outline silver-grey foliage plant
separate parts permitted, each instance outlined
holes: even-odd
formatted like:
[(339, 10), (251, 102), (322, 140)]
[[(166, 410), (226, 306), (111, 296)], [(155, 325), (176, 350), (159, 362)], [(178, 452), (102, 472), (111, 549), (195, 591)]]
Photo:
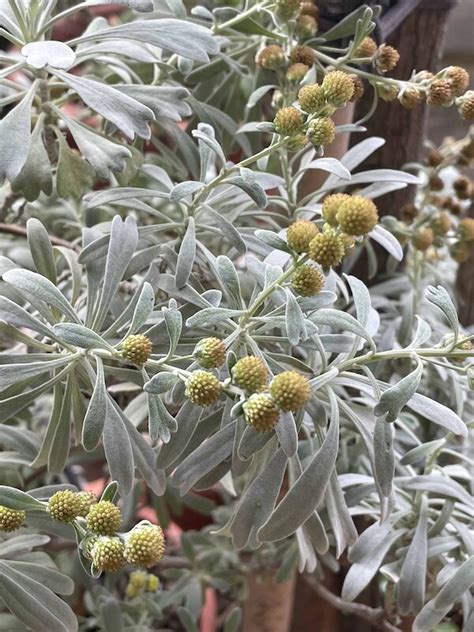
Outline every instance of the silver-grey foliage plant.
[[(421, 181), (416, 175), (388, 169), (360, 170), (359, 166), (384, 143), (379, 137), (358, 142), (339, 160), (324, 155), (323, 124), (335, 133), (364, 131), (363, 121), (332, 130), (330, 116), (350, 99), (352, 92), (341, 99), (331, 69), (368, 82), (376, 100), (392, 89), (402, 103), (409, 93), (424, 97), (433, 81), (420, 73), (406, 82), (385, 77), (381, 52), (361, 55), (358, 48), (374, 27), (374, 10), (364, 6), (326, 33), (304, 31), (291, 1), (246, 2), (244, 6), (194, 6), (189, 13), (180, 0), (121, 0), (126, 10), (119, 25), (97, 16), (80, 35), (66, 42), (51, 40), (53, 26), (95, 2), (70, 5), (49, 0), (0, 0), (0, 35), (10, 44), (0, 56), (0, 105), (6, 108), (0, 123), (0, 173), (4, 220), (25, 230), (26, 241), (2, 238), (0, 301), (0, 441), (2, 445), (0, 501), (0, 599), (11, 614), (0, 615), (0, 628), (56, 632), (90, 628), (60, 597), (75, 590), (69, 572), (85, 585), (90, 619), (103, 629), (151, 629), (171, 607), (186, 630), (195, 629), (205, 583), (229, 592), (242, 565), (237, 551), (256, 556), (265, 550), (285, 578), (296, 568), (321, 580), (327, 569), (336, 571), (343, 553), (350, 561), (340, 597), (353, 602), (374, 577), (393, 598), (392, 624), (411, 612), (415, 632), (430, 632), (455, 608), (467, 631), (474, 625), (471, 588), (474, 575), (472, 460), (471, 338), (460, 326), (450, 286), (428, 285), (424, 276), (396, 272), (404, 250), (393, 233), (398, 221), (388, 216), (359, 231), (347, 220), (357, 202), (365, 214), (379, 196)], [(141, 494), (147, 490), (154, 502), (219, 485), (227, 501), (215, 516), (215, 531), (182, 539), (188, 560), (159, 597), (126, 602), (119, 574), (102, 586), (95, 578), (101, 573), (87, 517), (53, 521), (52, 495), (79, 488), (89, 464), (100, 462), (111, 481), (101, 501), (120, 502), (127, 527), (132, 528)], [(36, 550), (59, 538), (77, 550), (84, 574), (71, 570), (73, 563)], [(358, 261), (367, 258), (370, 277), (378, 273), (376, 245), (389, 254), (383, 279), (369, 289), (359, 275)], [(302, 75), (295, 79), (287, 66), (298, 45), (314, 51)], [(350, 210), (330, 217), (322, 200), (341, 192)], [(321, 187), (302, 196), (300, 186), (317, 170), (329, 174)], [(299, 90), (322, 80), (320, 101), (310, 109)], [(7, 533), (7, 511), (26, 512), (20, 533)], [(239, 612), (231, 611), (225, 630), (239, 629)], [(273, 68), (268, 45), (281, 57)]]

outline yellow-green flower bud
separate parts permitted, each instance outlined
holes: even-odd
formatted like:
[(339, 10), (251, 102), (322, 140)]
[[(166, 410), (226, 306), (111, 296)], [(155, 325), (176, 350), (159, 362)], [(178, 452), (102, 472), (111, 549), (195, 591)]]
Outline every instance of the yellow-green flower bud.
[(146, 572), (141, 570), (137, 570), (130, 573), (129, 580), (129, 584), (140, 590), (146, 588), (148, 576)]
[(196, 346), (193, 353), (193, 357), (199, 362), (200, 366), (207, 369), (219, 367), (223, 365), (226, 357), (225, 352), (225, 346), (222, 340), (215, 337), (207, 337), (209, 338), (202, 339)]
[(383, 44), (378, 48), (374, 58), (374, 62), (376, 67), (379, 72), (386, 72), (394, 69), (398, 62), (400, 58), (399, 52), (391, 46)]
[(340, 235), (332, 231), (326, 231), (319, 234), (311, 241), (309, 248), (309, 254), (310, 258), (319, 264), (324, 270), (328, 270), (330, 267), (338, 265), (342, 260), (346, 251), (345, 245)]
[(290, 106), (291, 107), (284, 107), (277, 111), (274, 121), (275, 131), (279, 134), (285, 136), (293, 135), (299, 133), (302, 129), (304, 121), (302, 113), (294, 107)]
[(232, 369), (232, 380), (235, 385), (249, 392), (257, 392), (262, 390), (268, 384), (268, 369), (262, 360), (255, 356), (247, 356), (238, 360)]
[(101, 500), (90, 508), (86, 518), (87, 528), (94, 533), (102, 535), (112, 535), (119, 529), (122, 519), (122, 515), (120, 509), (113, 503), (109, 501)]
[(323, 80), (322, 85), (323, 92), (328, 103), (336, 107), (342, 107), (352, 98), (354, 91), (354, 84), (349, 74), (339, 70), (335, 70), (326, 74)]
[(0, 532), (11, 532), (19, 529), (22, 525), (26, 516), (26, 512), (22, 510), (16, 510), (0, 505)]
[(290, 65), (287, 71), (286, 76), (288, 80), (293, 83), (298, 83), (302, 81), (306, 75), (309, 70), (308, 66), (302, 63), (295, 63)]
[(324, 285), (324, 275), (315, 267), (308, 264), (304, 264), (295, 271), (292, 280), (292, 286), (295, 292), (305, 297), (310, 297), (319, 293)]
[(48, 501), (47, 510), (53, 520), (67, 523), (72, 522), (79, 515), (81, 508), (81, 504), (77, 493), (70, 490), (57, 491)]
[(300, 8), (300, 4), (299, 0), (277, 0), (276, 5), (276, 15), (281, 19), (286, 21), (295, 18), (299, 13)]
[(154, 592), (158, 589), (160, 585), (160, 581), (158, 577), (157, 576), (152, 574), (148, 574), (147, 578), (146, 591), (149, 592)]
[(325, 100), (322, 88), (319, 84), (311, 84), (302, 87), (299, 91), (298, 96), (298, 100), (302, 109), (306, 112), (311, 114), (319, 111), (324, 106)]
[(369, 199), (362, 196), (354, 195), (356, 196), (350, 196), (348, 200), (342, 202), (337, 212), (336, 218), (340, 228), (345, 233), (349, 235), (356, 236), (364, 235), (371, 231), (376, 225), (378, 221), (378, 210), (374, 203)]
[(355, 52), (355, 58), (370, 58), (374, 56), (378, 48), (376, 43), (370, 36), (366, 36), (359, 45)]
[(422, 252), (425, 252), (432, 245), (434, 240), (434, 236), (433, 232), (431, 228), (421, 228), (413, 237), (412, 241), (414, 248)]
[(124, 552), (125, 548), (123, 541), (118, 537), (102, 536), (97, 538), (91, 549), (91, 556), (93, 565), (98, 571), (113, 572), (117, 571), (124, 566), (125, 562)]
[(325, 221), (332, 227), (336, 227), (338, 223), (336, 217), (338, 211), (342, 203), (347, 201), (351, 199), (350, 195), (342, 193), (336, 193), (328, 196), (324, 199), (322, 207), (322, 216)]
[(277, 375), (272, 381), (270, 385), (270, 393), (277, 407), (284, 411), (290, 411), (295, 412), (304, 407), (309, 399), (311, 392), (309, 383), (306, 377), (294, 371), (286, 371)]
[(286, 61), (285, 54), (283, 48), (279, 45), (274, 44), (265, 47), (258, 52), (256, 60), (256, 63), (265, 69), (271, 70), (275, 70), (285, 65)]
[(131, 335), (126, 338), (122, 345), (122, 356), (131, 362), (138, 365), (142, 365), (149, 359), (152, 349), (152, 344), (149, 338), (144, 335), (138, 334), (140, 335)]
[(420, 90), (413, 86), (408, 85), (404, 88), (398, 93), (398, 99), (400, 103), (404, 108), (408, 109), (412, 109), (418, 105), (423, 102), (424, 97), (424, 93)]
[(126, 536), (125, 555), (127, 562), (133, 565), (143, 567), (150, 567), (156, 565), (162, 557), (165, 549), (165, 539), (162, 529), (158, 525), (146, 524), (143, 523), (138, 525)]
[(305, 39), (312, 37), (316, 34), (318, 28), (318, 24), (315, 18), (311, 16), (307, 15), (301, 15), (297, 20), (297, 26), (296, 30), (297, 34), (300, 38)]
[(317, 226), (309, 220), (299, 220), (289, 225), (287, 232), (287, 240), (288, 246), (298, 254), (304, 253), (308, 251), (309, 245), (312, 240), (319, 232)]
[(446, 235), (449, 231), (451, 227), (452, 223), (450, 217), (447, 213), (443, 212), (438, 215), (433, 221), (431, 226), (433, 230), (436, 235)]
[(268, 394), (253, 394), (243, 405), (244, 415), (246, 423), (257, 432), (268, 432), (274, 429), (279, 420), (279, 411), (272, 399)]
[(326, 145), (331, 143), (334, 141), (336, 133), (336, 128), (334, 122), (329, 117), (317, 117), (311, 121), (308, 127), (308, 137), (313, 145)]
[(217, 377), (211, 373), (206, 371), (199, 370), (193, 372), (187, 380), (185, 394), (192, 402), (200, 406), (208, 406), (216, 402), (219, 398), (221, 394), (221, 386)]
[(300, 134), (287, 138), (284, 145), (289, 152), (295, 152), (299, 151), (304, 148), (308, 144), (308, 140), (305, 134)]
[(89, 511), (92, 505), (94, 505), (97, 501), (96, 496), (92, 492), (84, 491), (78, 493), (77, 497), (79, 501), (79, 516), (85, 517)]

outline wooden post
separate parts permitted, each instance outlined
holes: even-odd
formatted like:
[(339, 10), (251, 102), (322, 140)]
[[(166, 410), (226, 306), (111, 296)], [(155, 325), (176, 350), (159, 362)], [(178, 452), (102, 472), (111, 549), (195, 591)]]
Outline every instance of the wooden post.
[(293, 605), (295, 578), (286, 581), (278, 584), (275, 580), (276, 570), (266, 570), (259, 572), (252, 572), (248, 577), (248, 596), (243, 605), (243, 632), (289, 632)]

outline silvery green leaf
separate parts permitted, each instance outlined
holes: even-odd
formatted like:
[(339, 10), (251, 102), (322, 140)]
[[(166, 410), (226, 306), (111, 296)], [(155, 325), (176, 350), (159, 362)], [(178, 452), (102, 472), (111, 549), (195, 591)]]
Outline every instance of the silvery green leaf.
[(291, 457), (295, 455), (298, 447), (298, 435), (294, 418), (292, 412), (281, 412), (279, 421), (275, 429), (280, 445), (287, 457)]
[(441, 448), (446, 444), (446, 438), (435, 440), (420, 444), (410, 450), (404, 454), (400, 459), (400, 465), (412, 465), (418, 462), (427, 457), (434, 451), (436, 451)]
[(195, 432), (203, 410), (188, 400), (181, 408), (176, 417), (176, 421), (178, 428), (176, 433), (171, 442), (166, 445), (162, 446), (158, 455), (157, 466), (163, 470), (173, 464), (185, 450)]
[(194, 263), (196, 252), (196, 246), (195, 223), (193, 217), (189, 217), (185, 235), (184, 236), (181, 243), (178, 255), (175, 278), (178, 290), (186, 285), (191, 274)]
[(40, 632), (75, 632), (78, 628), (78, 622), (75, 615), (67, 604), (42, 583), (37, 581), (2, 561), (0, 565), (0, 575), (2, 579), (0, 583), (0, 596), (12, 613), (30, 629)]
[(95, 332), (81, 324), (77, 323), (60, 323), (52, 327), (53, 331), (60, 340), (77, 347), (88, 349), (98, 348), (114, 352), (114, 348), (110, 345), (100, 336)]
[(189, 96), (189, 91), (181, 86), (153, 85), (144, 85), (128, 84), (126, 85), (116, 85), (116, 89), (135, 99), (150, 109), (154, 114), (156, 119), (159, 120), (166, 118), (176, 122), (181, 121), (183, 117), (189, 116), (193, 113), (191, 108), (185, 99)]
[(86, 451), (93, 451), (99, 443), (104, 429), (105, 419), (108, 413), (108, 408), (107, 404), (108, 398), (102, 361), (98, 356), (96, 359), (97, 371), (94, 389), (84, 418), (82, 434), (82, 443)]
[[(364, 140), (350, 148), (341, 159), (340, 163), (350, 171), (354, 169), (376, 150), (385, 144), (384, 138), (372, 137)], [(339, 177), (331, 174), (324, 184), (324, 189), (330, 189), (339, 182)]]
[(27, 511), (40, 510), (45, 511), (45, 505), (27, 493), (11, 487), (0, 485), (0, 504), (9, 508), (17, 510), (23, 510)]
[(248, 176), (243, 177), (242, 175), (227, 179), (224, 183), (236, 186), (245, 192), (255, 203), (260, 209), (265, 209), (268, 203), (267, 197), (263, 188), (256, 181), (252, 181)]
[(179, 378), (174, 373), (163, 371), (153, 376), (149, 381), (144, 383), (144, 390), (149, 393), (160, 394), (165, 393), (171, 389)]
[(347, 313), (331, 308), (325, 308), (309, 316), (310, 321), (317, 325), (325, 325), (335, 327), (349, 331), (365, 339), (370, 345), (375, 352), (375, 345), (370, 335), (354, 317)]
[(171, 355), (175, 353), (181, 335), (182, 327), (182, 316), (181, 312), (177, 308), (176, 300), (170, 299), (169, 307), (163, 306), (162, 311), (170, 342), (169, 354)]
[(340, 179), (349, 181), (352, 177), (350, 171), (338, 160), (334, 158), (326, 157), (324, 158), (320, 158), (310, 162), (304, 166), (304, 171), (309, 170), (322, 170), (331, 173), (335, 175)]
[(27, 237), (30, 250), (37, 272), (43, 276), (49, 279), (52, 283), (56, 283), (56, 266), (53, 251), (48, 233), (42, 223), (38, 220), (34, 218), (30, 218), (27, 222)]
[(65, 595), (71, 595), (74, 590), (74, 582), (66, 575), (54, 569), (42, 566), (36, 563), (25, 561), (12, 560), (4, 562), (6, 565), (28, 576), (32, 579), (42, 584), (50, 590), (58, 594)]
[(408, 345), (407, 349), (414, 348), (419, 348), (429, 340), (431, 336), (432, 332), (431, 326), (424, 320), (419, 316), (415, 315), (417, 322), (417, 328), (414, 336), (412, 342)]
[(377, 242), (393, 257), (398, 261), (401, 261), (403, 258), (403, 251), (399, 241), (397, 240), (395, 236), (380, 225), (377, 225), (369, 234), (372, 239)]
[(237, 449), (238, 457), (243, 461), (247, 461), (256, 453), (263, 449), (265, 446), (273, 437), (272, 433), (259, 433), (255, 431), (249, 426), (245, 428), (238, 446), (238, 451)]
[(153, 189), (145, 189), (137, 187), (119, 187), (111, 189), (107, 189), (100, 191), (91, 193), (84, 197), (87, 204), (87, 208), (96, 208), (108, 204), (112, 204), (116, 202), (121, 202), (129, 199), (133, 200), (143, 198), (154, 198), (152, 197), (168, 199), (169, 195), (166, 193)]
[(472, 497), (464, 488), (464, 487), (454, 480), (446, 476), (426, 475), (418, 475), (411, 478), (403, 482), (403, 487), (408, 490), (423, 491), (445, 497), (451, 497), (469, 506), (472, 506)]
[(241, 628), (242, 614), (242, 610), (238, 607), (234, 607), (229, 613), (226, 618), (224, 623), (223, 632), (238, 632)]
[(186, 495), (196, 483), (216, 466), (231, 456), (236, 427), (236, 422), (234, 421), (224, 427), (211, 437), (207, 439), (195, 450), (185, 458), (174, 472), (172, 478), (173, 484), (179, 488), (181, 496)]
[(399, 415), (402, 409), (409, 401), (416, 392), (420, 383), (423, 372), (423, 366), (421, 362), (418, 362), (417, 367), (409, 374), (396, 383), (395, 385), (388, 388), (382, 395), (379, 401), (374, 408), (374, 414), (378, 416), (386, 415), (386, 422), (394, 422)]
[(42, 449), (48, 449), (48, 471), (55, 474), (61, 474), (65, 467), (69, 453), (70, 443), (72, 391), (72, 374), (69, 374), (66, 381), (66, 387), (61, 399), (61, 405), (59, 413), (54, 422), (49, 424)]
[[(329, 549), (329, 540), (326, 533), (326, 529), (317, 511), (314, 511), (302, 527), (304, 534), (311, 543), (317, 553), (323, 555), (327, 553)], [(316, 568), (316, 563), (313, 567)], [(302, 566), (300, 563), (300, 569)]]
[(229, 221), (219, 213), (210, 207), (206, 205), (206, 213), (212, 217), (212, 221), (217, 225), (223, 234), (223, 237), (234, 247), (235, 247), (239, 254), (242, 254), (246, 252), (247, 248), (246, 244), (240, 233), (233, 223)]
[(100, 328), (107, 314), (119, 284), (122, 279), (124, 273), (127, 268), (136, 248), (138, 240), (138, 235), (135, 218), (128, 216), (124, 223), (119, 216), (115, 216), (112, 222), (104, 276), (100, 298), (93, 324), (93, 329)]
[(413, 632), (431, 632), (444, 618), (452, 607), (454, 603), (460, 599), (464, 592), (468, 591), (472, 586), (472, 582), (474, 574), (474, 556), (471, 556), (461, 565), (441, 589), (434, 599), (430, 600), (416, 617), (413, 623)]
[(92, 6), (96, 5), (107, 4), (114, 4), (127, 6), (136, 11), (145, 12), (150, 12), (154, 10), (154, 4), (153, 0), (114, 0), (112, 3), (110, 0), (104, 3), (104, 0), (88, 0), (88, 4)]
[(186, 324), (187, 328), (199, 327), (205, 325), (216, 325), (241, 314), (243, 310), (239, 310), (217, 307), (204, 308), (204, 309), (187, 319)]
[[(246, 106), (249, 109), (254, 107), (263, 96), (276, 87), (275, 85), (271, 84), (266, 84), (268, 85), (261, 86), (252, 92), (248, 99)], [(244, 131), (241, 127), (239, 131)]]
[(56, 191), (59, 196), (65, 198), (71, 196), (76, 199), (80, 198), (86, 191), (89, 191), (92, 186), (94, 178), (94, 170), (82, 157), (70, 149), (65, 139), (60, 135), (58, 139), (59, 149), (59, 155), (56, 173)]
[(288, 459), (281, 448), (275, 452), (271, 460), (259, 474), (255, 476), (240, 500), (231, 527), (231, 531), (234, 545), (239, 549), (247, 547), (258, 548), (259, 543), (256, 537), (257, 531), (268, 519), (275, 505), (282, 483)]
[(129, 334), (132, 334), (140, 330), (143, 325), (145, 325), (153, 310), (155, 299), (155, 294), (152, 285), (145, 281), (138, 297), (129, 329)]
[[(106, 412), (104, 419), (103, 440), (105, 454), (110, 473), (111, 478), (118, 482), (121, 496), (126, 497), (132, 490), (134, 478), (134, 455), (130, 438), (121, 416), (115, 407), (111, 399), (107, 395)], [(97, 437), (97, 431), (93, 434)], [(93, 442), (91, 439), (91, 446)]]
[(285, 311), (286, 329), (289, 342), (293, 345), (297, 345), (300, 341), (300, 339), (306, 337), (306, 327), (303, 313), (295, 297), (292, 292), (288, 291), (286, 293), (286, 307)]
[(323, 499), (337, 457), (339, 434), (339, 417), (337, 404), (330, 390), (331, 404), (331, 422), (325, 438), (319, 450), (313, 457), (301, 475), (292, 486), (266, 522), (258, 531), (258, 538), (260, 542), (280, 540), (292, 534), (307, 520)]
[(0, 391), (15, 383), (27, 380), (62, 367), (71, 363), (71, 359), (69, 355), (65, 355), (55, 359), (45, 361), (25, 363), (25, 364), (18, 363), (10, 364), (0, 364)]
[(367, 528), (360, 536), (350, 551), (349, 558), (352, 564), (345, 578), (341, 593), (341, 597), (346, 601), (353, 601), (370, 582), (375, 575), (387, 553), (396, 540), (406, 531), (403, 529), (393, 529), (393, 525), (387, 521), (381, 524), (376, 523)]
[(389, 509), (388, 503), (392, 490), (392, 486), (395, 467), (395, 459), (393, 447), (393, 430), (392, 425), (387, 423), (383, 417), (377, 419), (375, 425), (373, 441), (374, 457), (374, 476), (378, 489), (381, 502), (381, 522), (388, 516)]
[(198, 139), (198, 144), (200, 149), (202, 168), (201, 179), (203, 181), (209, 164), (209, 155), (207, 151), (203, 151), (203, 146), (205, 146), (219, 158), (222, 166), (226, 165), (226, 159), (222, 148), (215, 138), (215, 132), (212, 126), (205, 123), (199, 123), (197, 131), (193, 129), (191, 133), (193, 137)]
[(433, 287), (435, 286), (428, 286), (426, 293), (426, 299), (431, 303), (439, 308), (445, 315), (457, 339), (459, 332), (459, 323), (457, 313), (452, 301), (447, 291), (441, 286)]
[(48, 196), (52, 194), (53, 186), (52, 171), (49, 157), (42, 140), (43, 122), (40, 116), (32, 133), (28, 156), (19, 174), (11, 184), (13, 192), (22, 192), (28, 202), (36, 200), (42, 191)]
[[(323, 34), (324, 40), (329, 41), (336, 40), (350, 36), (354, 34), (358, 23), (362, 19), (368, 8), (366, 5), (358, 7), (358, 8), (341, 19), (331, 28)], [(371, 8), (369, 9), (371, 15), (375, 15)]]
[(218, 273), (222, 281), (226, 291), (232, 298), (232, 302), (236, 307), (240, 307), (242, 303), (240, 280), (236, 269), (231, 259), (224, 255), (219, 255), (216, 261)]
[(170, 433), (176, 432), (177, 428), (177, 424), (175, 419), (168, 411), (160, 396), (148, 396), (149, 423), (150, 436), (153, 442), (155, 442), (159, 439), (164, 443), (168, 443), (171, 437)]
[(259, 229), (255, 231), (255, 236), (259, 239), (264, 243), (277, 249), (286, 252), (291, 252), (286, 242), (273, 232), (272, 231)]
[(65, 42), (50, 40), (31, 42), (25, 45), (21, 50), (22, 55), (26, 58), (26, 63), (36, 69), (41, 69), (47, 66), (57, 69), (66, 69), (74, 64), (76, 57), (75, 53)]
[(401, 568), (398, 592), (398, 603), (401, 614), (405, 615), (409, 613), (418, 613), (423, 606), (425, 595), (425, 589), (427, 562), (427, 534), (428, 506), (426, 496), (422, 496), (421, 501), (418, 523)]
[(62, 117), (65, 121), (81, 153), (84, 157), (91, 165), (99, 177), (105, 179), (109, 177), (110, 171), (115, 172), (123, 172), (126, 167), (126, 160), (132, 157), (131, 151), (126, 147), (105, 137), (68, 117), (62, 113)]
[(209, 54), (217, 54), (219, 50), (219, 44), (207, 28), (188, 21), (172, 19), (151, 19), (146, 21), (142, 20), (96, 31), (76, 39), (76, 44), (88, 41), (100, 41), (108, 39), (129, 40), (147, 43), (177, 54), (185, 58), (189, 58), (199, 62), (209, 62)]
[(132, 139), (137, 135), (142, 138), (149, 138), (151, 133), (148, 123), (155, 118), (151, 109), (129, 96), (107, 84), (85, 78), (78, 75), (74, 75), (56, 70), (55, 74), (77, 93), (87, 105), (110, 121), (128, 137)]
[(117, 481), (112, 481), (108, 483), (101, 495), (99, 500), (103, 501), (116, 502), (118, 497), (119, 491), (119, 487)]
[(372, 169), (374, 170), (363, 171), (352, 175), (351, 181), (351, 185), (355, 185), (363, 183), (384, 182), (398, 182), (415, 185), (420, 184), (420, 179), (412, 174), (397, 170), (391, 169)]
[(329, 520), (336, 543), (336, 558), (339, 558), (348, 545), (354, 544), (357, 539), (358, 534), (348, 509), (336, 472), (334, 471), (331, 476), (329, 484), (326, 493), (326, 506)]
[(369, 291), (366, 285), (356, 277), (344, 274), (344, 275), (348, 282), (352, 293), (356, 310), (357, 319), (363, 327), (367, 327), (368, 322), (371, 309), (371, 300)]
[(177, 202), (184, 198), (189, 197), (199, 190), (204, 186), (203, 182), (194, 181), (185, 181), (178, 184), (171, 190), (170, 195), (170, 201)]
[(2, 185), (6, 177), (12, 183), (20, 173), (27, 160), (29, 152), (31, 137), (31, 110), (32, 102), (36, 92), (37, 85), (35, 81), (30, 89), (19, 103), (6, 114), (0, 122), (0, 185)]

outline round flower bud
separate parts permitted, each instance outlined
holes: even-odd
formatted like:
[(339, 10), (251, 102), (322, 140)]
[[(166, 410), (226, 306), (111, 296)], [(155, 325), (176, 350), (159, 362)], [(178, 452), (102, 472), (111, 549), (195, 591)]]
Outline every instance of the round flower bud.
[(131, 335), (126, 338), (122, 345), (122, 356), (131, 362), (138, 365), (142, 365), (149, 359), (152, 349), (152, 344), (149, 338), (144, 335), (138, 334), (140, 335)]
[(440, 165), (443, 161), (443, 155), (439, 151), (435, 149), (431, 149), (428, 153), (426, 157), (426, 162), (429, 166), (436, 167)]
[(277, 407), (284, 411), (290, 411), (295, 412), (305, 406), (310, 396), (311, 392), (309, 383), (306, 377), (294, 371), (286, 371), (277, 375), (272, 381), (270, 387), (270, 392)]
[(433, 221), (431, 226), (433, 231), (436, 235), (446, 235), (449, 231), (451, 227), (451, 219), (447, 213), (443, 212), (438, 215)]
[(439, 175), (435, 174), (434, 174), (429, 178), (428, 185), (429, 183), (429, 188), (433, 191), (441, 191), (444, 187), (444, 183), (442, 179)]
[(127, 598), (132, 599), (138, 595), (142, 591), (130, 583), (128, 583), (125, 589), (125, 594)]
[(215, 337), (208, 337), (199, 341), (194, 350), (193, 357), (197, 360), (201, 367), (208, 369), (223, 366), (226, 357), (225, 352), (225, 346), (222, 340)]
[(308, 144), (308, 140), (305, 134), (299, 134), (289, 138), (285, 141), (285, 145), (284, 145), (287, 150), (291, 152), (295, 152), (299, 151), (304, 148)]
[(452, 185), (457, 197), (462, 200), (466, 200), (470, 198), (471, 187), (471, 183), (470, 179), (464, 176), (458, 176), (454, 181)]
[(272, 399), (268, 394), (253, 394), (243, 405), (244, 416), (246, 423), (257, 432), (268, 432), (274, 429), (279, 420), (279, 411)]
[(135, 527), (126, 537), (125, 556), (127, 562), (133, 565), (143, 567), (150, 567), (156, 565), (162, 557), (165, 549), (165, 540), (163, 532), (160, 526), (151, 524), (141, 523)]
[(122, 515), (120, 509), (113, 503), (109, 501), (101, 500), (90, 508), (86, 518), (87, 528), (94, 533), (102, 535), (112, 535), (119, 529), (122, 519)]
[(279, 45), (274, 44), (265, 47), (258, 52), (256, 59), (256, 63), (260, 66), (265, 69), (272, 70), (282, 67), (286, 63), (286, 59), (285, 54), (283, 48)]
[(294, 107), (284, 107), (277, 111), (274, 121), (275, 131), (284, 136), (293, 135), (301, 131), (304, 121), (302, 113)]
[(327, 102), (336, 107), (342, 107), (352, 98), (354, 91), (354, 84), (349, 74), (339, 70), (335, 70), (326, 74), (323, 80), (322, 85), (323, 92)]
[(338, 265), (342, 260), (345, 254), (345, 246), (341, 236), (332, 231), (327, 231), (319, 234), (311, 241), (309, 248), (309, 254), (310, 258), (322, 266), (323, 270), (327, 270), (332, 266)]
[(308, 251), (309, 244), (319, 231), (314, 223), (308, 220), (298, 220), (290, 225), (287, 231), (287, 242), (289, 247), (297, 253), (300, 254)]
[(398, 96), (399, 90), (398, 86), (394, 85), (387, 85), (383, 83), (379, 82), (375, 84), (375, 88), (379, 97), (386, 102), (391, 102), (395, 100)]
[(469, 74), (464, 68), (457, 66), (451, 66), (446, 69), (443, 78), (449, 81), (453, 95), (458, 96), (462, 95), (468, 87), (470, 79)]
[(81, 508), (81, 503), (78, 497), (78, 494), (70, 490), (57, 491), (48, 501), (47, 510), (53, 520), (67, 523), (72, 522), (79, 515)]
[(411, 80), (417, 83), (427, 83), (432, 81), (435, 77), (435, 75), (431, 72), (426, 70), (422, 70), (414, 75)]
[(19, 529), (22, 525), (26, 516), (26, 512), (22, 510), (16, 510), (0, 505), (0, 532), (11, 532)]
[(355, 58), (370, 58), (374, 56), (378, 48), (376, 43), (370, 36), (366, 36), (359, 45), (355, 52)]
[(250, 392), (259, 392), (267, 385), (268, 379), (268, 369), (262, 360), (255, 356), (248, 356), (238, 360), (232, 369), (232, 380), (234, 384), (243, 389)]
[(311, 16), (307, 15), (301, 15), (297, 20), (297, 25), (296, 30), (297, 34), (300, 38), (305, 39), (312, 37), (316, 34), (318, 28), (318, 24), (315, 18)]
[(450, 83), (444, 79), (436, 79), (430, 83), (428, 90), (428, 94), (427, 101), (428, 105), (433, 106), (447, 106), (451, 104), (453, 96)]
[(208, 406), (214, 403), (219, 399), (221, 392), (221, 386), (219, 380), (212, 373), (205, 371), (199, 370), (193, 372), (187, 380), (185, 394), (192, 402), (200, 406)]
[(397, 50), (391, 46), (383, 44), (377, 49), (374, 59), (376, 69), (380, 72), (386, 72), (394, 69), (398, 62), (400, 58), (400, 56)]
[(331, 226), (336, 227), (338, 223), (336, 217), (338, 211), (342, 203), (347, 201), (351, 199), (350, 195), (342, 193), (337, 193), (326, 196), (323, 202), (322, 209), (322, 216), (325, 221)]
[(474, 120), (474, 90), (469, 90), (463, 95), (456, 100), (456, 105), (457, 103), (459, 113), (462, 118), (470, 121)]
[(311, 67), (315, 63), (316, 57), (315, 51), (310, 47), (305, 45), (301, 45), (292, 49), (290, 53), (290, 59), (292, 63), (301, 63), (305, 65)]
[(286, 21), (295, 18), (299, 14), (300, 4), (299, 0), (277, 0), (276, 5), (276, 15), (281, 19)]
[(300, 7), (300, 11), (301, 15), (307, 15), (311, 16), (316, 19), (318, 19), (319, 15), (319, 9), (313, 2), (309, 2), (305, 1), (306, 2), (301, 2)]
[(325, 117), (317, 117), (310, 122), (307, 133), (312, 144), (316, 146), (330, 144), (334, 141), (336, 134), (336, 127), (332, 119)]
[(398, 93), (398, 99), (400, 103), (404, 108), (408, 109), (412, 109), (418, 105), (423, 102), (424, 95), (422, 91), (417, 89), (413, 86), (407, 86)]
[(304, 79), (310, 67), (302, 63), (296, 63), (289, 66), (286, 73), (286, 77), (290, 82), (297, 83), (301, 82)]
[(431, 228), (421, 228), (415, 235), (412, 240), (413, 245), (418, 251), (424, 252), (432, 245), (434, 240), (434, 236), (433, 232)]
[(403, 221), (408, 222), (406, 223), (411, 223), (418, 213), (418, 209), (413, 203), (407, 203), (401, 207), (400, 211), (400, 215)]
[(292, 279), (292, 286), (294, 291), (300, 295), (306, 297), (314, 296), (320, 292), (324, 285), (324, 276), (318, 269), (311, 265), (305, 264), (298, 268), (295, 272)]
[(349, 102), (354, 102), (359, 100), (363, 96), (365, 89), (363, 81), (360, 77), (356, 75), (350, 74), (350, 77), (353, 83), (354, 91), (352, 96)]
[(319, 84), (311, 84), (302, 87), (298, 93), (298, 100), (302, 109), (308, 113), (314, 113), (321, 109), (324, 105), (325, 100), (322, 88)]
[(154, 592), (159, 588), (160, 582), (159, 578), (155, 575), (151, 574), (148, 574), (147, 578), (146, 591), (149, 592)]
[(458, 227), (459, 236), (461, 241), (467, 243), (474, 243), (474, 218), (464, 218), (460, 220)]
[(129, 580), (129, 584), (140, 590), (146, 588), (147, 583), (148, 575), (145, 571), (138, 570), (130, 573)]
[(93, 565), (98, 571), (113, 572), (117, 571), (125, 564), (124, 551), (125, 547), (123, 541), (118, 537), (102, 536), (97, 538), (92, 547), (91, 556)]
[(79, 501), (79, 511), (78, 515), (84, 517), (87, 515), (90, 509), (97, 501), (96, 496), (92, 492), (84, 491), (78, 493), (77, 497)]
[(468, 244), (459, 241), (455, 243), (450, 247), (450, 253), (452, 257), (455, 261), (459, 263), (463, 263), (470, 259), (470, 252), (471, 250)]
[(378, 210), (374, 203), (369, 199), (362, 196), (354, 195), (340, 205), (336, 218), (341, 229), (344, 233), (354, 236), (360, 236), (369, 233), (376, 225), (378, 221)]

